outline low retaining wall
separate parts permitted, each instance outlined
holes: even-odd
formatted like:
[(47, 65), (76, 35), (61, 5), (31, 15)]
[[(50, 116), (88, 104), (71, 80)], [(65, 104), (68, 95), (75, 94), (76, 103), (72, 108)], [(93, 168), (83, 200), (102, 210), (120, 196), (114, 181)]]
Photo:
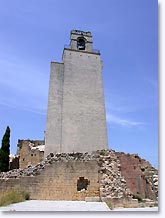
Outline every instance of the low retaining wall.
[(30, 199), (51, 200), (85, 200), (86, 197), (98, 197), (100, 194), (99, 189), (98, 166), (97, 161), (92, 160), (87, 162), (81, 161), (69, 161), (67, 162), (59, 161), (45, 167), (39, 175), (33, 176), (26, 176), (14, 178), (4, 179), (0, 179), (0, 189), (1, 195), (6, 192), (13, 190), (22, 191), (27, 191), (30, 195)]

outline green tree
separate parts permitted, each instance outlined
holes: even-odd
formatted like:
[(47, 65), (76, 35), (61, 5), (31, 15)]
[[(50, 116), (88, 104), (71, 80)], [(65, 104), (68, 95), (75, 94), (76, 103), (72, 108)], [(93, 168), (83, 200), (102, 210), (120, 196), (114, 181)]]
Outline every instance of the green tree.
[(6, 131), (3, 137), (2, 142), (2, 143), (0, 151), (0, 170), (1, 172), (5, 172), (9, 170), (9, 162), (10, 146), (10, 129), (7, 125)]

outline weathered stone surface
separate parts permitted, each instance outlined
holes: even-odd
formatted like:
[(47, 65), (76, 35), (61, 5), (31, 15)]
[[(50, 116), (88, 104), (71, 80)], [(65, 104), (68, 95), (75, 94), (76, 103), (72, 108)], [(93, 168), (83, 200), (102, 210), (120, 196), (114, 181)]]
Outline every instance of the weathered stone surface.
[[(20, 191), (24, 191), (30, 194), (30, 199), (45, 200), (85, 200), (86, 197), (99, 197), (100, 194), (99, 187), (98, 165), (96, 160), (85, 161), (81, 160), (55, 161), (52, 160), (51, 163), (44, 163), (44, 169), (40, 169), (40, 164), (34, 167), (30, 166), (22, 171), (14, 171), (6, 173), (1, 174), (0, 183), (0, 197), (6, 192), (13, 190)], [(78, 181), (81, 177), (85, 181), (89, 181), (89, 182), (86, 188), (78, 190)]]
[(148, 198), (155, 199), (158, 195), (158, 183), (155, 182), (158, 181), (158, 170), (153, 167), (152, 166), (149, 162), (139, 157), (138, 154), (126, 154), (122, 152), (116, 152), (117, 157), (121, 164), (120, 169), (122, 175), (125, 179), (127, 184), (127, 187), (131, 190), (134, 195), (140, 195), (140, 197), (144, 198)]
[[(39, 175), (41, 176), (47, 167), (52, 166), (56, 163), (61, 164), (69, 164), (70, 161), (79, 161), (88, 165), (91, 161), (95, 161), (98, 166), (99, 184), (99, 194), (102, 199), (124, 199), (130, 201), (133, 196), (137, 195), (138, 190), (140, 184), (140, 189), (141, 193), (138, 193), (143, 198), (147, 197), (151, 199), (158, 196), (158, 171), (151, 166), (148, 162), (142, 159), (136, 155), (133, 155), (116, 152), (112, 150), (102, 150), (100, 151), (90, 153), (92, 154), (75, 152), (76, 153), (63, 153), (49, 154), (46, 159), (34, 166), (30, 165), (24, 169), (17, 169), (4, 173), (0, 173), (0, 179), (5, 180), (20, 178), (25, 177), (35, 177)], [(83, 174), (84, 171), (83, 164), (81, 169), (80, 167), (80, 174)], [(138, 185), (138, 179), (140, 175), (140, 182)], [(68, 175), (67, 169), (65, 173), (67, 177)], [(48, 179), (49, 178), (50, 174), (47, 174)], [(146, 187), (146, 183), (143, 182), (147, 182), (147, 190)], [(153, 183), (154, 185), (154, 191), (153, 188)], [(148, 194), (148, 196), (145, 195)]]
[[(108, 148), (106, 125), (105, 109), (103, 89), (102, 78), (102, 63), (100, 53), (93, 50), (92, 47), (92, 34), (88, 35), (84, 31), (76, 32), (71, 30), (71, 48), (64, 48), (62, 59), (62, 63), (55, 62), (51, 62), (51, 69), (49, 87), (49, 92), (47, 116), (45, 139), (45, 157), (51, 152), (87, 152), (85, 151), (91, 152), (95, 150)], [(72, 44), (77, 43), (78, 37), (83, 37), (85, 41), (85, 50), (79, 50), (77, 46)]]
[(18, 140), (18, 151), (17, 151), (19, 158), (19, 168), (23, 169), (29, 165), (33, 165), (34, 166), (43, 160), (44, 156), (44, 140), (31, 140), (27, 139), (29, 140)]

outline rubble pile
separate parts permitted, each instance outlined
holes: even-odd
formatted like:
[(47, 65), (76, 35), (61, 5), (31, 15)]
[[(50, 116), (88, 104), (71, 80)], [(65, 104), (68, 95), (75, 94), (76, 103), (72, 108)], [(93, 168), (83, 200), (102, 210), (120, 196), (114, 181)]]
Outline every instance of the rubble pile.
[(112, 198), (117, 198), (122, 199), (120, 198), (125, 198), (129, 199), (132, 198), (132, 194), (128, 188), (127, 188), (125, 179), (122, 176), (120, 170), (120, 162), (117, 158), (115, 151), (111, 150), (104, 150), (100, 151), (100, 156), (98, 162), (99, 160), (100, 172), (101, 176), (100, 181), (100, 195), (105, 198), (114, 199)]
[(143, 159), (141, 159), (141, 163), (142, 161), (141, 166), (142, 174), (147, 180), (150, 185), (154, 187), (153, 188), (155, 192), (156, 196), (158, 196), (158, 170), (157, 170), (153, 167), (152, 166), (149, 162)]

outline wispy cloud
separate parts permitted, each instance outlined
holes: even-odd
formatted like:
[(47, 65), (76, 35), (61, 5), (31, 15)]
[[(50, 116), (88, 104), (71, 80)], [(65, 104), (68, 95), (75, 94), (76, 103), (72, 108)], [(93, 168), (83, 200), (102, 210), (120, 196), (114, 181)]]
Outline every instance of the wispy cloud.
[(10, 102), (9, 98), (8, 101), (5, 102), (5, 101), (0, 102), (0, 105), (3, 106), (13, 109), (24, 111), (32, 112), (33, 113), (42, 115), (46, 115), (46, 108), (41, 108), (29, 107), (25, 105), (21, 105), (16, 103), (16, 104)]
[[(128, 97), (112, 93), (108, 94), (109, 93), (105, 93), (105, 97), (106, 103), (105, 101), (106, 109), (106, 119), (109, 124), (114, 125), (118, 125), (118, 126), (127, 128), (134, 127), (140, 127), (145, 125), (145, 122), (141, 122), (136, 120), (137, 115), (139, 114), (142, 109), (143, 105), (139, 104), (134, 102), (134, 95), (132, 99), (131, 96)], [(132, 121), (132, 117), (133, 115), (134, 119)]]
[(106, 114), (106, 119), (108, 123), (113, 124), (119, 125), (125, 127), (136, 127), (144, 125), (146, 123), (140, 122), (139, 122), (127, 119), (124, 119), (120, 117), (110, 114)]

